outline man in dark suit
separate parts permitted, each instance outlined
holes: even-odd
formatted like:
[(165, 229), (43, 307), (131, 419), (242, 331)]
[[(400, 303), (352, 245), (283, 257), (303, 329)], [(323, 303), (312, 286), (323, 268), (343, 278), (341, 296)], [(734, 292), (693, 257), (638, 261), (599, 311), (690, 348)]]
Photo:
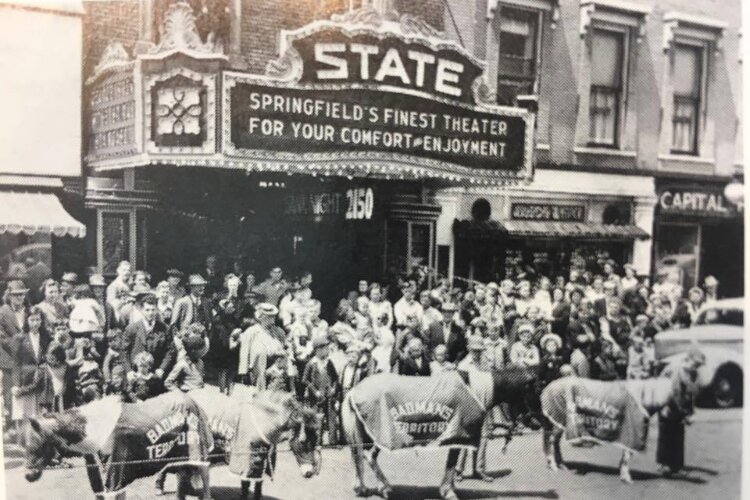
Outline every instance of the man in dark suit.
[(205, 261), (205, 267), (202, 273), (202, 277), (206, 280), (205, 291), (206, 297), (213, 299), (214, 295), (218, 293), (223, 289), (224, 283), (223, 276), (218, 269), (217, 262), (217, 257), (214, 255), (208, 255)]
[(188, 282), (190, 289), (190, 294), (183, 297), (175, 302), (172, 314), (170, 325), (173, 333), (181, 331), (188, 326), (194, 323), (199, 323), (208, 329), (211, 323), (211, 302), (203, 296), (208, 282), (200, 275), (190, 275)]
[(15, 367), (15, 337), (23, 332), (28, 312), (26, 306), (26, 297), (28, 289), (21, 280), (12, 280), (8, 282), (5, 292), (6, 303), (0, 307), (0, 371), (2, 375), (2, 382), (4, 414), (10, 412), (11, 404), (11, 388), (13, 384), (13, 371)]
[(420, 338), (414, 337), (408, 342), (404, 355), (400, 360), (399, 365), (399, 374), (410, 376), (429, 376), (431, 372), (429, 364), (429, 359), (422, 342)]
[(128, 326), (124, 333), (126, 348), (126, 355), (122, 356), (122, 361), (128, 371), (134, 364), (136, 355), (144, 351), (148, 352), (153, 356), (155, 374), (162, 379), (169, 373), (176, 359), (176, 348), (171, 335), (166, 324), (157, 319), (157, 307), (156, 298), (152, 295), (146, 295), (141, 301), (143, 319)]
[(454, 363), (459, 361), (466, 355), (466, 341), (464, 329), (454, 322), (454, 317), (458, 308), (456, 305), (450, 302), (446, 302), (441, 305), (442, 321), (433, 323), (429, 327), (426, 333), (427, 345), (431, 353), (437, 345), (444, 344), (447, 350), (447, 361)]

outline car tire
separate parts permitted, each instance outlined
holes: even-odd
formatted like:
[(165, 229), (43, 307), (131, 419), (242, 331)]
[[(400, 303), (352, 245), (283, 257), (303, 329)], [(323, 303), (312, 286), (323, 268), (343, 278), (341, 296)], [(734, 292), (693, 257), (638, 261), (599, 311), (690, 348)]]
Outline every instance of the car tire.
[(714, 405), (719, 408), (728, 408), (742, 405), (743, 389), (743, 374), (741, 369), (733, 365), (722, 367), (718, 370), (714, 378), (711, 388), (711, 395)]

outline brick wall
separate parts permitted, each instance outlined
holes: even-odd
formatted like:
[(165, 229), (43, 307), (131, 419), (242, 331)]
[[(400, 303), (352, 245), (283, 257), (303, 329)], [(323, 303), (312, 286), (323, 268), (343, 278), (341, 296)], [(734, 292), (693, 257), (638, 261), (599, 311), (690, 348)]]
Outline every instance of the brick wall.
[(84, 79), (90, 74), (97, 63), (103, 51), (110, 41), (115, 40), (121, 41), (128, 52), (132, 56), (133, 46), (139, 35), (139, 2), (135, 0), (110, 0), (108, 1), (90, 1), (84, 3), (86, 14), (83, 20), (83, 63)]

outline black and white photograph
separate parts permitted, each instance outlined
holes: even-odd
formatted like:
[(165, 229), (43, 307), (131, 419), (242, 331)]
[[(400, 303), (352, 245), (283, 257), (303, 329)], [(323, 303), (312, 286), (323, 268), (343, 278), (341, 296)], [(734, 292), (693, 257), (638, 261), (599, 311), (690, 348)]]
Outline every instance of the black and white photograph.
[(209, 500), (438, 499), (709, 500), (750, 498), (750, 479), (743, 484), (744, 390), (745, 245), (743, 96), (748, 13), (742, 0), (0, 0), (0, 460), (0, 497), (12, 500)]

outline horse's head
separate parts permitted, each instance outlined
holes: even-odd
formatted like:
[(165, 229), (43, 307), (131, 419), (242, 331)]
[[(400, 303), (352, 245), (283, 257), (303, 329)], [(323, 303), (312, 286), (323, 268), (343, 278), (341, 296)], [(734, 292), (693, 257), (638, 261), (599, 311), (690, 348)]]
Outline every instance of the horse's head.
[(290, 422), (290, 426), (292, 433), (290, 440), (290, 448), (296, 459), (301, 473), (304, 478), (310, 478), (319, 473), (322, 465), (322, 455), (319, 448), (319, 441), (321, 426), (321, 420), (314, 410), (303, 406), (295, 401), (294, 408), (291, 415)]
[(30, 418), (24, 427), (24, 431), (26, 435), (26, 467), (27, 471), (24, 477), (30, 482), (34, 482), (40, 478), (45, 467), (47, 467), (56, 456), (64, 454), (70, 444), (59, 433), (59, 426), (54, 418)]
[(518, 419), (527, 427), (535, 431), (541, 428), (542, 417), (540, 396), (537, 387), (537, 375), (535, 371), (521, 367), (509, 366), (494, 373), (494, 403), (507, 403), (511, 419), (514, 423)]

